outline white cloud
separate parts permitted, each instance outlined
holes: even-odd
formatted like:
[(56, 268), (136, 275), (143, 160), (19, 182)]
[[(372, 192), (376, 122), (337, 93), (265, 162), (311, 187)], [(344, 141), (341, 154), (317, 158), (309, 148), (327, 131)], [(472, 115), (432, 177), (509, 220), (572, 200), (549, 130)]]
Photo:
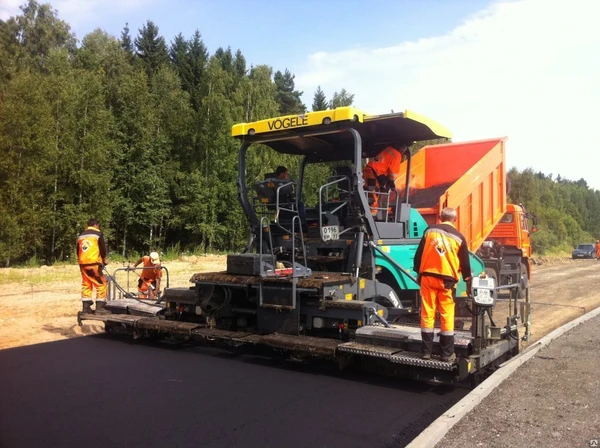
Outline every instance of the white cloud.
[[(600, 10), (600, 2), (593, 0), (522, 0), (498, 2), (474, 16), (446, 35), (399, 43), (385, 48), (360, 48), (331, 53), (320, 52), (310, 55), (303, 69), (295, 71), (297, 89), (313, 93), (319, 84), (328, 95), (343, 87), (355, 95), (355, 104), (369, 113), (381, 113), (411, 109), (433, 118), (453, 130), (455, 141), (508, 135), (507, 161), (509, 166), (526, 167), (576, 180), (583, 177), (595, 188), (600, 189), (600, 178), (595, 167), (600, 161), (600, 157), (595, 155), (597, 119), (594, 115), (600, 100), (600, 32), (596, 23)], [(304, 102), (312, 104), (312, 93), (306, 93)]]
[(21, 14), (19, 7), (24, 3), (23, 0), (2, 0), (0, 3), (0, 20), (7, 20), (11, 17)]
[(160, 0), (53, 0), (52, 3), (54, 9), (58, 10), (60, 18), (74, 27), (82, 23), (90, 22), (99, 23), (98, 16), (116, 16), (121, 13), (136, 11), (140, 10), (144, 7), (148, 7), (152, 4), (156, 3)]
[[(136, 12), (151, 8), (151, 6), (164, 1), (165, 0), (44, 0), (39, 3), (50, 3), (52, 8), (58, 11), (58, 17), (68, 23), (72, 29), (82, 25), (89, 25), (89, 28), (93, 28), (96, 24), (100, 23), (100, 18), (110, 19), (121, 14)], [(21, 14), (19, 7), (27, 2), (25, 0), (0, 0), (0, 20), (6, 20), (12, 16), (16, 16)], [(81, 39), (84, 36), (76, 36)]]

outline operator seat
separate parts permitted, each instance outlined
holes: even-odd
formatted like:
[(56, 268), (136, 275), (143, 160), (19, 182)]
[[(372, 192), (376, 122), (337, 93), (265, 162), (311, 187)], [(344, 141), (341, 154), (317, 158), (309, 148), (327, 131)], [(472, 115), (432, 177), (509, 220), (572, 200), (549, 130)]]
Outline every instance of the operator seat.
[[(289, 180), (285, 180), (279, 179), (275, 173), (267, 173), (264, 180), (259, 182), (255, 183), (254, 188), (257, 194), (259, 202), (264, 205), (270, 210), (275, 210), (277, 202), (277, 191), (279, 187), (290, 182)], [(294, 190), (292, 183), (282, 188), (279, 192), (279, 205), (290, 209), (289, 205), (295, 203)]]
[[(277, 227), (283, 227), (288, 232), (292, 231), (293, 218), (298, 215), (296, 203), (294, 183), (288, 179), (279, 179), (275, 173), (267, 173), (264, 180), (254, 184), (254, 189), (257, 193), (257, 197), (254, 203), (255, 211), (259, 214), (263, 214), (265, 209), (273, 214), (271, 220), (278, 223), (272, 230), (274, 235), (282, 230)], [(277, 202), (277, 191), (279, 188), (279, 205)]]

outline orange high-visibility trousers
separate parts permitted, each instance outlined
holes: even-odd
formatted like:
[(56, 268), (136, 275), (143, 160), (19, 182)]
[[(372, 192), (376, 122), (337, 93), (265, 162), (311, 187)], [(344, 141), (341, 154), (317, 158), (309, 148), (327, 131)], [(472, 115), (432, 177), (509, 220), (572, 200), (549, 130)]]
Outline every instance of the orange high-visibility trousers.
[(138, 282), (138, 298), (142, 298), (144, 299), (148, 298), (153, 299), (155, 296), (156, 280), (140, 278)]
[(84, 266), (80, 265), (80, 269), (82, 277), (82, 286), (81, 295), (82, 301), (87, 301), (92, 300), (92, 292), (94, 287), (96, 290), (96, 300), (105, 300), (107, 293), (107, 286), (108, 286), (106, 277), (101, 272), (101, 265), (92, 265)]
[(367, 196), (370, 202), (371, 214), (376, 215), (378, 210), (377, 209), (379, 206), (379, 195), (375, 193), (378, 189), (378, 183), (375, 171), (372, 169), (365, 169), (363, 172), (364, 188), (368, 191)]
[(421, 276), (420, 286), (421, 298), (421, 329), (425, 332), (433, 332), (434, 328), (436, 309), (439, 310), (441, 325), (441, 330), (440, 335), (445, 335), (450, 336), (454, 334), (454, 326), (455, 306), (453, 296), (453, 290), (444, 288), (444, 280), (440, 278), (429, 276)]

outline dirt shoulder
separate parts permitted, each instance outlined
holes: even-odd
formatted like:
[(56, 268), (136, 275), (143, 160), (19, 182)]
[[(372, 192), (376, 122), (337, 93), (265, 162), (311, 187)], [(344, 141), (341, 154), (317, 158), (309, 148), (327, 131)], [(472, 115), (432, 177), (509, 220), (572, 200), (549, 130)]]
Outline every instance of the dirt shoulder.
[[(592, 440), (600, 439), (600, 359), (597, 354), (600, 343), (600, 317), (595, 317), (565, 334), (540, 351), (530, 360), (519, 368), (455, 426), (436, 446), (447, 448), (470, 446), (479, 447), (582, 447), (592, 446)], [(556, 264), (536, 270), (532, 290), (533, 311), (532, 316), (533, 342), (566, 323), (575, 319), (599, 306), (600, 293), (595, 286), (600, 278), (600, 262), (593, 260), (569, 260), (564, 263)]]
[(539, 352), (498, 387), (454, 427), (436, 446), (445, 448), (482, 447), (592, 447), (600, 438), (600, 358), (594, 355), (600, 343), (600, 316), (587, 321), (554, 341)]
[[(32, 268), (16, 268), (0, 269), (0, 349), (23, 346), (98, 333), (103, 331), (103, 324), (77, 326), (76, 315), (81, 308), (80, 290), (81, 278), (78, 265), (59, 266)], [(226, 269), (226, 256), (207, 256), (183, 257), (179, 260), (164, 263), (169, 271), (170, 286), (188, 286), (191, 275), (196, 272)], [(111, 273), (121, 265), (110, 264), (108, 269)]]
[[(80, 297), (80, 274), (77, 266), (52, 266), (54, 267), (0, 269), (0, 349), (52, 341), (102, 332), (102, 325), (85, 324), (79, 328), (75, 317), (81, 306)], [(540, 259), (534, 267), (532, 293), (533, 306), (532, 327), (533, 342), (561, 325), (600, 305), (600, 293), (593, 286), (600, 272), (600, 263), (593, 260), (573, 260), (556, 258)], [(225, 269), (226, 256), (206, 256), (202, 257), (190, 257), (164, 263), (169, 270), (171, 286), (187, 286), (192, 273)], [(110, 264), (110, 273), (120, 266)]]

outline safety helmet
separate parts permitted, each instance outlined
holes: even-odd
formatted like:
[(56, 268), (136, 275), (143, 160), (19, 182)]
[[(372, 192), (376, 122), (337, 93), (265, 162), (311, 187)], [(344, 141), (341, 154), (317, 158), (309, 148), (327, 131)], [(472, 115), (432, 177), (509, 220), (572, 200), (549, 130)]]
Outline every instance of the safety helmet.
[(156, 252), (151, 252), (150, 255), (150, 260), (152, 264), (160, 264), (159, 254)]

